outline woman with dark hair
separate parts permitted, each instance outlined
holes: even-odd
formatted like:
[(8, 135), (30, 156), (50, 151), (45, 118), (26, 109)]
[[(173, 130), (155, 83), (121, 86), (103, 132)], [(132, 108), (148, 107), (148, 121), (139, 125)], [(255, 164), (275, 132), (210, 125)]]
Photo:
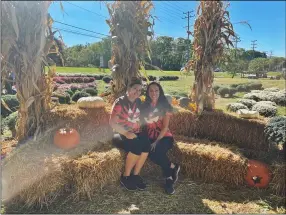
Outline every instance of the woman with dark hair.
[(120, 183), (128, 190), (133, 191), (138, 189), (143, 190), (147, 187), (143, 180), (139, 175), (140, 172), (148, 156), (150, 149), (150, 143), (146, 135), (142, 135), (140, 127), (140, 118), (141, 100), (138, 98), (141, 94), (142, 88), (142, 84), (141, 79), (133, 78), (131, 82), (128, 86), (127, 91), (125, 95), (116, 99), (113, 105), (111, 114), (110, 119), (110, 124), (113, 129), (117, 134), (115, 134), (113, 139), (113, 143), (126, 151), (127, 155), (125, 163), (125, 169), (120, 179)]
[(165, 191), (169, 194), (173, 194), (175, 191), (173, 185), (177, 181), (180, 168), (178, 164), (173, 163), (168, 159), (167, 154), (168, 150), (172, 148), (174, 141), (173, 137), (169, 129), (169, 121), (173, 111), (173, 107), (169, 103), (160, 84), (156, 82), (151, 82), (148, 86), (146, 92), (146, 96), (145, 101), (142, 107), (141, 120), (142, 118), (144, 130), (149, 139), (151, 143), (151, 150), (149, 154), (149, 158), (155, 163), (157, 164), (162, 168), (164, 176), (166, 179), (165, 187)]

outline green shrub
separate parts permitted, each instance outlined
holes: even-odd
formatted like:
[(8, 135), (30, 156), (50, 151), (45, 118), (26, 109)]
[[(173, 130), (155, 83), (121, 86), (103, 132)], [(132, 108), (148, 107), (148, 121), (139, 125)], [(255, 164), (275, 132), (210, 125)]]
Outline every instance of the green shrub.
[(251, 91), (252, 90), (262, 90), (262, 84), (260, 83), (249, 83), (249, 85), (248, 85)]
[(224, 96), (229, 93), (229, 88), (226, 87), (222, 87), (217, 90), (218, 94), (222, 97), (226, 97)]
[(237, 110), (244, 109), (248, 110), (247, 106), (243, 104), (239, 103), (232, 103), (227, 105), (227, 110), (229, 111), (236, 112)]
[(260, 115), (267, 117), (272, 117), (276, 116), (277, 112), (277, 107), (264, 103), (256, 103), (252, 108), (252, 110), (257, 111), (258, 111)]
[(237, 92), (247, 92), (248, 90), (247, 86), (245, 85), (238, 85), (236, 88)]
[(102, 79), (104, 82), (108, 84), (108, 82), (109, 84), (112, 79), (112, 77), (110, 76), (104, 76)]
[(74, 92), (70, 89), (68, 90), (64, 91), (70, 95), (71, 98), (73, 96)]
[(247, 99), (240, 99), (238, 102), (243, 104), (247, 106), (248, 108), (252, 108), (253, 106), (254, 104), (255, 106), (256, 102), (255, 100)]
[(16, 96), (17, 95), (3, 95), (2, 97), (1, 95), (1, 100), (2, 98), (5, 103), (6, 103), (10, 110), (6, 109), (4, 105), (3, 105), (1, 101), (1, 116), (5, 117), (9, 115), (12, 112), (10, 111), (14, 112), (18, 109), (19, 105), (19, 102)]
[(283, 144), (285, 149), (286, 135), (286, 131), (285, 133), (286, 127), (286, 117), (282, 116), (278, 116), (280, 117), (274, 117), (270, 119), (264, 130), (266, 137), (270, 143), (279, 144)]
[(233, 95), (238, 91), (234, 88), (229, 88), (229, 92), (228, 93), (229, 97), (233, 97)]
[(69, 94), (70, 93), (64, 92), (59, 92), (55, 91), (57, 92), (53, 92), (52, 96), (55, 97), (59, 98), (59, 103), (62, 104), (70, 104), (71, 98)]
[(218, 93), (218, 89), (222, 87), (221, 85), (214, 85), (213, 89), (216, 94)]
[(13, 131), (15, 128), (18, 116), (18, 111), (16, 111), (12, 113), (7, 117), (7, 126), (9, 129), (9, 130)]
[(72, 96), (72, 100), (75, 102), (79, 101), (77, 100), (83, 97), (87, 97), (92, 96), (88, 93), (84, 92), (80, 91), (81, 92), (77, 92)]
[(84, 92), (90, 94), (92, 96), (97, 96), (98, 94), (98, 93), (97, 89), (93, 88), (87, 88), (85, 89), (84, 89), (80, 92)]

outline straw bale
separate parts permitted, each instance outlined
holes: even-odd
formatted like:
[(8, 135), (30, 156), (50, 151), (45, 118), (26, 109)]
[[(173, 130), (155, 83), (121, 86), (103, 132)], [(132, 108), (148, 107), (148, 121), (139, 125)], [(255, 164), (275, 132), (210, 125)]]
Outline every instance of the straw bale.
[(57, 107), (46, 116), (46, 129), (54, 132), (58, 129), (62, 127), (67, 126), (75, 128), (79, 132), (80, 136), (82, 142), (91, 142), (95, 141), (100, 142), (106, 142), (112, 139), (112, 130), (109, 124), (109, 115), (111, 107), (107, 105), (106, 107), (90, 109), (81, 109), (76, 106), (78, 105), (61, 105)]
[(271, 165), (272, 175), (272, 180), (270, 184), (270, 188), (274, 193), (276, 195), (283, 196), (281, 197), (286, 197), (286, 188), (285, 184), (286, 182), (286, 163), (278, 163), (278, 162)]
[(102, 188), (109, 183), (116, 182), (119, 180), (124, 164), (124, 158), (119, 149), (112, 148), (108, 150), (108, 149), (95, 152), (90, 152), (76, 159), (68, 161), (65, 165), (65, 170), (68, 177), (72, 179), (72, 183), (75, 189), (75, 198), (88, 197), (91, 201), (93, 193)]
[(203, 112), (200, 116), (196, 116), (189, 111), (185, 110), (180, 110), (173, 115), (170, 121), (170, 129), (174, 134), (192, 137), (201, 138), (205, 138), (216, 141), (227, 143), (231, 143), (243, 148), (247, 148), (251, 149), (269, 151), (269, 144), (268, 144), (264, 134), (264, 130), (266, 122), (261, 120), (254, 120), (242, 119), (219, 111), (209, 112)]
[(201, 140), (189, 138), (181, 136), (175, 136), (176, 142), (175, 146), (170, 152), (170, 156), (175, 162), (179, 162), (182, 168), (182, 173), (189, 177), (193, 179), (199, 179), (209, 183), (220, 182), (225, 183), (231, 186), (243, 185), (244, 181), (244, 177), (246, 173), (247, 169), (247, 159), (241, 155), (236, 147), (232, 147), (215, 142), (210, 142), (206, 140)]
[(23, 145), (19, 146), (14, 150), (3, 160), (2, 167), (2, 181), (3, 185), (2, 194), (3, 200), (7, 202), (16, 201), (23, 202), (26, 206), (41, 205), (39, 206), (47, 205), (54, 201), (56, 197), (60, 195), (64, 189), (64, 186), (68, 183), (62, 168), (62, 164), (68, 159), (65, 155), (59, 152), (55, 146), (47, 144), (41, 144), (31, 141)]

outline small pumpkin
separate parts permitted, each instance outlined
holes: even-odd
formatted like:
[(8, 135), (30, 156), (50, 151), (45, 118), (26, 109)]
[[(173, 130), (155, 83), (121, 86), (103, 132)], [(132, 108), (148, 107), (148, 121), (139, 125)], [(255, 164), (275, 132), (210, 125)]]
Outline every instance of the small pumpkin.
[(71, 149), (75, 147), (79, 144), (80, 140), (80, 136), (76, 129), (70, 128), (60, 128), (60, 129), (56, 131), (56, 133), (54, 137), (54, 144), (60, 148), (65, 149)]
[(259, 161), (253, 160), (249, 160), (248, 163), (247, 175), (246, 175), (245, 179), (248, 185), (251, 186), (260, 188), (264, 188), (267, 187), (270, 181), (270, 173), (269, 169), (267, 165)]
[(78, 100), (77, 103), (80, 109), (81, 108), (100, 108), (105, 106), (105, 102), (104, 101), (101, 97), (95, 96), (93, 97), (83, 97)]

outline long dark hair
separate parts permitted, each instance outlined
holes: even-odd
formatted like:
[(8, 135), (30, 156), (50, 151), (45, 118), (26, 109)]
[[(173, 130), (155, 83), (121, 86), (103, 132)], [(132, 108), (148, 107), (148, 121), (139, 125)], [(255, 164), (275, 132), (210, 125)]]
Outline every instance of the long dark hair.
[(151, 82), (147, 87), (146, 92), (144, 105), (143, 103), (143, 110), (147, 111), (150, 107), (151, 109), (151, 104), (152, 100), (149, 95), (149, 90), (151, 85), (155, 85), (158, 86), (159, 90), (159, 96), (157, 104), (157, 107), (161, 110), (165, 112), (173, 111), (173, 108), (168, 101), (165, 95), (162, 87), (159, 83), (155, 82)]

